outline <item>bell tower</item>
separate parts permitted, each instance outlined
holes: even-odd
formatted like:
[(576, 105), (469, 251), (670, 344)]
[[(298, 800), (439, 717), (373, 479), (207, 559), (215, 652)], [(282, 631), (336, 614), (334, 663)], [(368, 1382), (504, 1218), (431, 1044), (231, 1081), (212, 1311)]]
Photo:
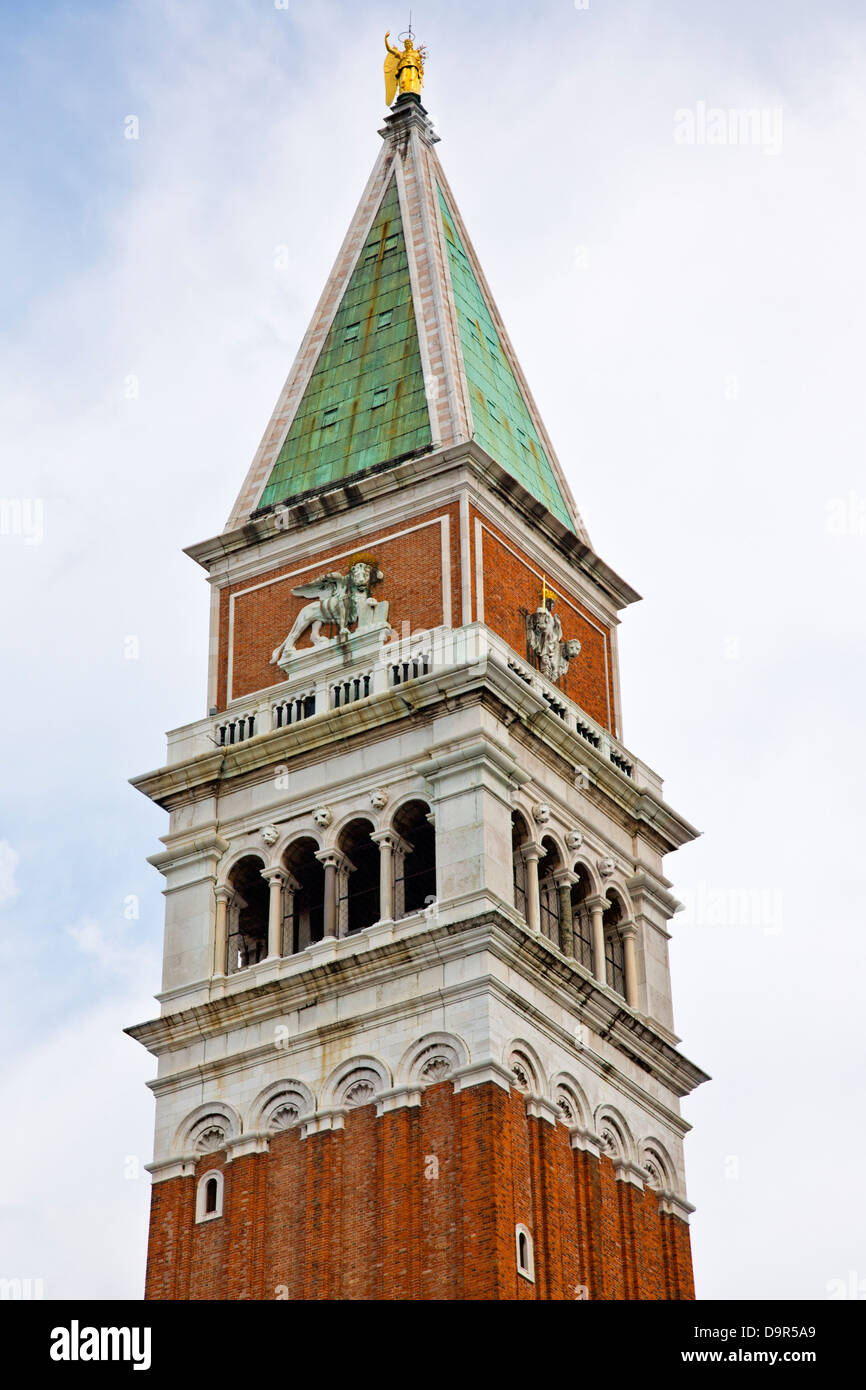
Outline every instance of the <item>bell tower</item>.
[(673, 1026), (668, 960), (669, 923), (676, 910), (663, 858), (697, 833), (663, 798), (661, 779), (621, 743), (616, 630), (620, 612), (639, 596), (595, 554), (436, 155), (437, 136), (418, 95), (424, 50), (388, 50), (395, 93), (376, 163), (225, 530), (187, 552), (205, 569), (212, 592), (208, 716), (169, 733), (165, 765), (133, 783), (170, 814), (164, 849), (149, 861), (165, 876), (166, 924), (159, 1017), (128, 1030), (157, 1057), (155, 1151), (146, 1294), (149, 1299), (456, 1300), (693, 1299), (680, 1099), (707, 1078), (680, 1052)]

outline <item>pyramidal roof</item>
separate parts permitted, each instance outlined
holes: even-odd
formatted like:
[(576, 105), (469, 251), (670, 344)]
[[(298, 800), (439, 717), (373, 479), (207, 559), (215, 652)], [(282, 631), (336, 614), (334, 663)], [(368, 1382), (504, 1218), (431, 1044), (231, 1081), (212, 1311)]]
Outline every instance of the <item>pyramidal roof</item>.
[(416, 96), (402, 95), (386, 120), (381, 151), (226, 528), (241, 526), (252, 513), (420, 453), (473, 440), (561, 522), (588, 544), (588, 537), (488, 287), (434, 149), (439, 137)]

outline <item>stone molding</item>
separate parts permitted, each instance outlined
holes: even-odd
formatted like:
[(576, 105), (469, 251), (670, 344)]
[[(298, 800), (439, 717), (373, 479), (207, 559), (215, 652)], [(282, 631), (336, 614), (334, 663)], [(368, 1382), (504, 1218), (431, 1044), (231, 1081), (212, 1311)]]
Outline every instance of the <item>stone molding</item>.
[(529, 1116), (545, 1121), (554, 1126), (561, 1120), (561, 1115), (556, 1105), (544, 1096), (537, 1094), (531, 1094), (526, 1099), (526, 1112)]
[(453, 1075), (454, 1089), (456, 1093), (480, 1084), (492, 1082), (510, 1094), (513, 1083), (513, 1077), (503, 1066), (492, 1058), (488, 1058), (472, 1062), (458, 1069)]
[[(650, 1021), (635, 1015), (622, 1000), (600, 985), (578, 962), (563, 955), (540, 934), (531, 935), (525, 923), (495, 910), (453, 922), (419, 925), (413, 917), (405, 933), (394, 932), (394, 939), (372, 946), (362, 933), (346, 940), (326, 939), (306, 948), (302, 964), (290, 956), (273, 968), (251, 967), (268, 978), (262, 985), (249, 984), (200, 1004), (125, 1030), (159, 1056), (229, 1029), (279, 1017), (298, 1007), (312, 992), (323, 998), (342, 992), (354, 982), (368, 984), (378, 973), (387, 978), (395, 962), (405, 962), (407, 945), (416, 967), (464, 957), (467, 951), (487, 949), (537, 987), (540, 979), (559, 1001), (576, 1009), (588, 1028), (633, 1059), (677, 1095), (689, 1094), (707, 1075), (686, 1059)], [(157, 1094), (178, 1084), (179, 1077), (166, 1077), (151, 1084)], [(490, 989), (508, 999), (502, 983), (490, 979)], [(455, 982), (448, 992), (459, 998), (466, 986)], [(591, 1050), (588, 1059), (593, 1067), (603, 1066)], [(573, 1037), (563, 1035), (563, 1045), (573, 1048)], [(340, 966), (339, 977), (331, 973), (336, 961)], [(216, 1076), (226, 1063), (214, 1063)], [(525, 1001), (515, 995), (515, 1002), (525, 1009)], [(631, 1085), (623, 1075), (619, 1085)], [(281, 975), (279, 966), (290, 967)]]

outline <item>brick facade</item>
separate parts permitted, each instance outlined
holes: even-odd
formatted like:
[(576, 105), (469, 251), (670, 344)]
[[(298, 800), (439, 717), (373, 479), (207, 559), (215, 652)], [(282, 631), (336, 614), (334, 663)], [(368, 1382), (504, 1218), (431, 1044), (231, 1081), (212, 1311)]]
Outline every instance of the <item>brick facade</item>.
[[(355, 555), (374, 555), (386, 576), (373, 595), (389, 601), (389, 620), (398, 634), (443, 625), (461, 624), (461, 558), (458, 504), (423, 514), (400, 526), (360, 533), (352, 542), (317, 551), (299, 561), (225, 587), (221, 590), (217, 705), (223, 710), (229, 698), (235, 699), (283, 682), (283, 673), (270, 662), (272, 651), (283, 640), (306, 599), (292, 595), (292, 589), (334, 568), (345, 573)], [(469, 564), (474, 620), (482, 610), (485, 623), (509, 644), (520, 658), (527, 659), (525, 617), (539, 605), (541, 594), (540, 569), (513, 541), (473, 510)], [(565, 638), (578, 637), (583, 647), (560, 684), (565, 694), (604, 727), (615, 733), (614, 673), (609, 629), (560, 586), (557, 607)], [(482, 605), (478, 601), (478, 567), (476, 563), (476, 517), (482, 525)], [(443, 547), (450, 556), (450, 584), (443, 584)], [(309, 634), (301, 640), (301, 647), (310, 645)]]
[[(331, 568), (346, 573), (354, 556), (375, 556), (386, 578), (374, 591), (373, 597), (389, 600), (389, 622), (402, 635), (404, 622), (413, 630), (460, 623), (460, 566), (458, 505), (454, 505), (420, 515), (400, 526), (357, 533), (351, 542), (310, 553), (300, 560), (221, 589), (217, 706), (222, 710), (228, 701), (285, 681), (285, 674), (269, 661), (274, 649), (285, 638), (299, 611), (310, 600), (292, 595), (292, 588), (313, 581)], [(443, 517), (447, 523), (447, 547), (450, 558), (450, 606), (447, 584), (443, 584)], [(231, 644), (231, 687), (228, 691), (229, 649)], [(310, 646), (308, 633), (299, 646)], [(322, 636), (331, 635), (326, 627)]]
[[(473, 509), (471, 530), (473, 574), (478, 574), (477, 537), (480, 528), (484, 622), (507, 642), (522, 658), (526, 658), (526, 616), (540, 606), (542, 592), (542, 573), (537, 562), (530, 560), (518, 544)], [(567, 696), (610, 732), (616, 733), (614, 669), (609, 629), (561, 585), (554, 585), (547, 575), (548, 588), (555, 591), (557, 598), (555, 612), (561, 621), (564, 639), (578, 638), (581, 643), (580, 655), (572, 661), (559, 686)], [(474, 617), (479, 617), (476, 581)]]
[[(373, 1103), (345, 1114), (345, 1129), (315, 1133), (302, 1140), (299, 1128), (271, 1136), (268, 1153), (247, 1155), (225, 1165), (222, 1155), (205, 1155), (197, 1163), (196, 1176), (158, 1182), (153, 1190), (146, 1298), (161, 1300), (451, 1300), (694, 1299), (688, 1226), (677, 1217), (660, 1213), (657, 1193), (616, 1179), (611, 1159), (572, 1149), (566, 1126), (527, 1116), (524, 1095), (487, 1083), (456, 1092), (447, 1080), (424, 1091), (421, 1104), (377, 1115)], [(225, 1203), (222, 1217), (195, 1224), (196, 1180), (215, 1167), (225, 1172)], [(534, 1242), (535, 1283), (516, 1273), (515, 1228), (519, 1222), (529, 1228)]]

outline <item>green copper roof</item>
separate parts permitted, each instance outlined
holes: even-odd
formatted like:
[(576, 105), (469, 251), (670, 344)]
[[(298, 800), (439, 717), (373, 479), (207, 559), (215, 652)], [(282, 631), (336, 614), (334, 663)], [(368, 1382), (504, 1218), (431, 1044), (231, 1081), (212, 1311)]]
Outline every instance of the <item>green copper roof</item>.
[(573, 522), (561, 493), (554, 473), (534, 426), (524, 398), (505, 355), (494, 323), (440, 188), (439, 199), (447, 246), (451, 278), (457, 309), (461, 344), (470, 398), (475, 437), (480, 446), (567, 526), (573, 530)]
[(258, 505), (265, 506), (334, 482), (432, 442), (396, 181), (392, 178), (363, 250), (350, 279), (312, 375)]

